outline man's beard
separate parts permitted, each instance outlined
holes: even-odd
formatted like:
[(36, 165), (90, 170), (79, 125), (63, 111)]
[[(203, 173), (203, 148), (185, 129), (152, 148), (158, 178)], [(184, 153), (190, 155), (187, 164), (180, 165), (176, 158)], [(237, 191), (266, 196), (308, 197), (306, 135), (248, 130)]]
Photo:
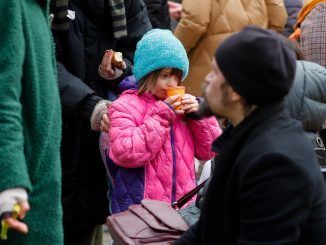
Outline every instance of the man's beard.
[(202, 102), (200, 104), (199, 111), (198, 109), (198, 114), (202, 117), (207, 117), (214, 116), (218, 119), (220, 119), (224, 118), (223, 116), (213, 113), (213, 112), (210, 107), (206, 99), (205, 100), (205, 96), (204, 94)]
[(198, 113), (201, 117), (209, 117), (214, 115), (214, 114), (210, 108), (208, 103), (206, 99), (203, 99), (200, 104), (199, 108)]

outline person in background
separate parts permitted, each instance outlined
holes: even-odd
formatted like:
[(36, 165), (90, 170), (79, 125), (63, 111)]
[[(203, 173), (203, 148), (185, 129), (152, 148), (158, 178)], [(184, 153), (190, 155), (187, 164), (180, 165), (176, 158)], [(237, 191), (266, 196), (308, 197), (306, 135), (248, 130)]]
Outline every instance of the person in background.
[(289, 38), (293, 40), (297, 40), (300, 44), (300, 49), (302, 53), (305, 60), (317, 63), (326, 68), (326, 29), (325, 25), (326, 19), (326, 0), (312, 0), (307, 4), (303, 7), (298, 15), (298, 19), (295, 25), (295, 31)]
[[(7, 235), (7, 240), (0, 240), (0, 244), (27, 244), (40, 245), (44, 244), (63, 245), (63, 237), (61, 197), (61, 176), (60, 153), (61, 127), (61, 114), (58, 87), (57, 86), (53, 42), (48, 21), (48, 1), (17, 1), (0, 1), (0, 15), (2, 19), (0, 23), (0, 91), (1, 98), (0, 103), (0, 166), (1, 170), (0, 185), (0, 217), (10, 228)], [(17, 220), (12, 217), (14, 205), (19, 205)]]
[(316, 155), (325, 175), (326, 161), (326, 153), (325, 142), (318, 133), (322, 128), (323, 124), (326, 120), (326, 68), (323, 67), (313, 62), (298, 60), (296, 72), (293, 86), (285, 100), (287, 108), (291, 117), (300, 121), (307, 136), (311, 141), (315, 149)]
[(312, 145), (306, 137), (299, 122), (290, 118), (285, 106), (284, 98), (290, 91), (294, 78), (297, 64), (294, 50), (285, 42), (283, 38), (274, 32), (257, 27), (249, 26), (225, 40), (217, 50), (213, 61), (212, 70), (205, 78), (204, 101), (199, 109), (202, 115), (213, 115), (229, 119), (232, 123), (213, 144), (214, 151), (218, 153), (215, 159), (215, 168), (205, 196), (202, 212), (198, 222), (192, 226), (175, 244), (310, 244), (326, 244), (326, 188)]
[(197, 117), (196, 113), (199, 107), (198, 98), (187, 93), (182, 98), (180, 94), (167, 97), (167, 88), (180, 85), (182, 80), (188, 75), (189, 63), (185, 50), (179, 40), (173, 36), (172, 31), (155, 29), (146, 34), (139, 42), (136, 49), (133, 72), (139, 89), (127, 90), (109, 107), (109, 116), (111, 124), (109, 134), (109, 158), (113, 161), (109, 164), (109, 169), (113, 182), (113, 190), (111, 196), (111, 203), (112, 213), (126, 211), (130, 205), (139, 203), (143, 198), (159, 200), (172, 203), (187, 193), (195, 187), (195, 175), (194, 156), (203, 161), (211, 159), (214, 155), (210, 148), (213, 139), (219, 136), (221, 132), (214, 117), (204, 118)]
[[(288, 38), (298, 41), (300, 45), (300, 49), (302, 53), (305, 60), (317, 63), (322, 66), (326, 68), (326, 25), (325, 27), (326, 19), (326, 0), (311, 0), (303, 7), (299, 14), (294, 33)], [(326, 121), (323, 126), (324, 129), (319, 132), (324, 142), (326, 142)]]
[(286, 9), (288, 17), (286, 22), (285, 29), (283, 34), (287, 37), (291, 35), (292, 34), (294, 30), (294, 26), (296, 23), (298, 14), (301, 9), (303, 5), (303, 4), (302, 0), (284, 0), (284, 2)]
[(200, 1), (182, 0), (182, 13), (181, 18), (174, 32), (175, 36), (182, 42), (187, 52), (190, 62), (190, 70), (187, 78), (184, 83), (190, 93), (196, 96), (201, 96), (201, 83), (210, 69), (210, 65), (216, 49), (224, 39), (248, 25), (253, 24), (261, 27), (273, 29), (281, 33), (283, 32), (287, 17), (286, 11), (283, 0), (250, 0), (246, 1), (228, 0), (204, 0)]
[[(98, 148), (99, 133), (91, 130), (99, 130), (102, 117), (106, 117), (108, 103), (104, 98), (115, 99), (117, 92), (117, 86), (123, 78), (131, 73), (134, 51), (137, 42), (151, 27), (143, 1), (139, 0), (124, 1), (120, 0), (82, 0), (59, 1), (53, 0), (51, 7), (54, 17), (52, 24), (52, 31), (56, 45), (58, 69), (58, 82), (60, 89), (61, 100), (63, 112), (63, 126), (61, 150), (62, 166), (62, 194), (64, 233), (65, 244), (102, 244), (102, 235), (101, 226), (109, 213), (109, 205), (107, 197), (108, 186), (105, 171)], [(112, 58), (116, 50), (123, 53), (123, 65), (119, 67), (112, 65)], [(108, 124), (101, 126), (107, 128)]]
[(148, 12), (148, 16), (152, 25), (153, 28), (166, 29), (171, 29), (169, 10), (167, 2), (167, 0), (144, 0), (144, 2), (147, 8)]
[[(325, 27), (326, 19), (326, 0), (321, 0), (319, 1), (311, 1), (310, 4), (316, 3), (316, 5), (300, 24), (301, 31), (300, 40), (300, 47), (303, 54), (305, 60), (317, 63), (326, 68), (326, 25)], [(301, 17), (305, 10), (299, 13), (299, 18)]]
[(182, 6), (181, 2), (183, 1), (179, 0), (175, 0), (173, 1), (167, 1), (168, 6), (169, 10), (169, 14), (171, 19), (171, 27), (172, 31), (174, 31), (181, 17), (182, 10)]
[[(289, 43), (294, 47), (297, 54), (298, 66), (293, 87), (286, 99), (290, 115), (294, 118), (302, 122), (304, 130), (308, 133), (308, 137), (311, 139), (316, 150), (317, 156), (323, 169), (326, 167), (325, 131), (321, 128), (325, 125), (326, 117), (326, 68), (314, 62), (305, 61), (298, 42), (297, 41), (288, 39)], [(324, 174), (326, 178), (326, 169), (324, 169)]]

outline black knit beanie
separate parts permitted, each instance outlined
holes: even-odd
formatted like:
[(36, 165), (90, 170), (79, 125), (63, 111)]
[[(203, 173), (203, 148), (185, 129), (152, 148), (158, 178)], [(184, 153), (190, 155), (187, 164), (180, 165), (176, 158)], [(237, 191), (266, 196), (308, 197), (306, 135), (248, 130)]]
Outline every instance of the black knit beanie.
[(275, 32), (252, 26), (248, 26), (239, 32), (226, 39), (218, 48), (215, 55), (216, 61), (226, 80), (238, 94), (242, 97), (249, 103), (257, 105), (262, 105), (278, 101), (288, 94), (293, 82), (296, 68), (296, 58), (294, 50), (286, 43), (284, 39)]

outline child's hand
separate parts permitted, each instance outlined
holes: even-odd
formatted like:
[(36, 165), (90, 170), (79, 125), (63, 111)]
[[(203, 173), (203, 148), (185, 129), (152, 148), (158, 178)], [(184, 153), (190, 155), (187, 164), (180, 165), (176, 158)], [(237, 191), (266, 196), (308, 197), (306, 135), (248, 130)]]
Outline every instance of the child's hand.
[(166, 99), (165, 100), (164, 102), (168, 104), (176, 113), (177, 114), (184, 114), (184, 111), (181, 107), (179, 110), (178, 106), (179, 108), (181, 104), (182, 95), (178, 94), (180, 95), (175, 95), (171, 96)]
[(182, 109), (184, 110), (185, 114), (187, 114), (198, 111), (199, 107), (199, 104), (195, 96), (188, 94), (184, 94), (181, 101)]

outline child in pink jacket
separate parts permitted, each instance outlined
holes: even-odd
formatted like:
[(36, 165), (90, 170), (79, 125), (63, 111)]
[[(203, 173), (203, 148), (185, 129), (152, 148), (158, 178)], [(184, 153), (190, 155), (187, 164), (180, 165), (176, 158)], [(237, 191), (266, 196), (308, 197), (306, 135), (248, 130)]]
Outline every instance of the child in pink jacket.
[[(172, 203), (195, 187), (195, 173), (194, 158), (201, 160), (209, 160), (215, 155), (211, 150), (211, 142), (220, 135), (221, 131), (215, 118), (199, 118), (195, 112), (199, 109), (198, 99), (190, 94), (185, 94), (180, 102), (176, 102), (180, 95), (168, 97), (166, 93), (168, 87), (174, 87), (180, 85), (182, 80), (187, 76), (189, 65), (187, 55), (181, 43), (169, 30), (154, 29), (146, 34), (138, 43), (135, 54), (133, 72), (139, 89), (127, 90), (109, 107), (109, 114), (111, 125), (109, 135), (109, 157), (107, 161), (113, 185), (110, 198), (112, 213), (124, 211), (132, 204), (139, 203), (143, 199), (153, 199)], [(181, 110), (174, 109), (181, 105)]]

